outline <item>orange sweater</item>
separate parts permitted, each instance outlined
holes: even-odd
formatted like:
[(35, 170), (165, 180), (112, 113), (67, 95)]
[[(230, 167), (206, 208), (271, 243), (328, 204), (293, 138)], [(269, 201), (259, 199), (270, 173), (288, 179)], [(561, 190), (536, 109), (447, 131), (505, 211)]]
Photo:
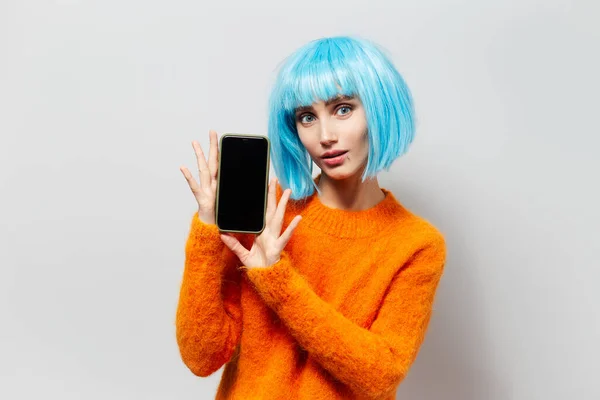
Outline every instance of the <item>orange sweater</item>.
[[(388, 190), (382, 189), (386, 198), (369, 210), (349, 211), (329, 208), (321, 203), (316, 192), (306, 202), (289, 200), (282, 232), (298, 213), (303, 217), (277, 263), (269, 267), (247, 269), (222, 242), (215, 224), (205, 224), (194, 214), (185, 250), (185, 265), (176, 317), (176, 336), (182, 360), (195, 375), (206, 377), (225, 366), (215, 399), (394, 399), (397, 387), (405, 377), (417, 355), (429, 322), (436, 289), (442, 274), (446, 253), (444, 236), (432, 225), (404, 208)], [(249, 249), (254, 235), (235, 234)], [(277, 185), (277, 199), (281, 198), (282, 188)]]

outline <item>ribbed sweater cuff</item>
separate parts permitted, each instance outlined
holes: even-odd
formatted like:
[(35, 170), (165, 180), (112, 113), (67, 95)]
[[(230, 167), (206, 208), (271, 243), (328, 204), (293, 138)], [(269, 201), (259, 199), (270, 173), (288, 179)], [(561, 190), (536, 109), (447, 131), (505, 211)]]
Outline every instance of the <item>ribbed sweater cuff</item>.
[(293, 297), (298, 296), (302, 292), (300, 289), (304, 283), (301, 275), (296, 272), (291, 265), (291, 261), (287, 253), (283, 251), (280, 256), (280, 260), (268, 267), (251, 268), (241, 267), (241, 269), (246, 271), (246, 275), (251, 284), (254, 286), (264, 300), (266, 304), (275, 310), (279, 310), (284, 304), (298, 300)]
[(186, 246), (188, 250), (195, 250), (194, 253), (201, 254), (220, 254), (225, 246), (220, 237), (220, 232), (216, 224), (206, 224), (198, 218), (198, 211), (193, 215), (190, 227), (190, 231)]

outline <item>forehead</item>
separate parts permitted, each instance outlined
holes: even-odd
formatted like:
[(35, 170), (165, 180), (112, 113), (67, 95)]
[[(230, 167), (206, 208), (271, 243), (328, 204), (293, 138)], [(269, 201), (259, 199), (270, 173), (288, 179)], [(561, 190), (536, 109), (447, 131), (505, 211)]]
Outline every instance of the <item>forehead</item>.
[[(325, 105), (328, 106), (334, 103), (342, 101), (349, 101), (355, 99), (355, 96), (351, 95), (340, 95), (342, 94), (335, 96), (325, 101)], [(309, 105), (305, 106), (300, 106), (296, 108), (296, 112), (299, 112), (308, 110), (312, 109), (312, 105)]]

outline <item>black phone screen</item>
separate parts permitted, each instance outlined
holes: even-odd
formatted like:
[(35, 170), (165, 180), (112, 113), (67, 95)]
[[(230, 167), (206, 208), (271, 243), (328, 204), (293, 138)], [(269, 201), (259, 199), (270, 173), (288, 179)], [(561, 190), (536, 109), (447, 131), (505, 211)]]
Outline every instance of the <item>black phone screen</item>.
[(219, 174), (217, 194), (216, 215), (217, 226), (223, 231), (258, 233), (263, 231), (267, 196), (269, 164), (269, 143), (267, 138), (263, 136), (253, 136), (224, 134), (221, 139), (219, 166)]

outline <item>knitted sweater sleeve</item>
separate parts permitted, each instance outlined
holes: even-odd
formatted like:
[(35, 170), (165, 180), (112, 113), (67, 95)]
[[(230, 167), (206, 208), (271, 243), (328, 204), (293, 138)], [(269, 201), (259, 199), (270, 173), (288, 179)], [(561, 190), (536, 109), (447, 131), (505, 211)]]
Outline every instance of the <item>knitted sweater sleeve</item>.
[(383, 398), (392, 393), (405, 376), (416, 357), (430, 319), (436, 288), (441, 277), (445, 261), (445, 242), (442, 234), (437, 234), (398, 270), (385, 295), (376, 318), (368, 329), (355, 324), (316, 294), (302, 275), (293, 268), (288, 254), (284, 251), (276, 264), (265, 268), (251, 268), (241, 267), (266, 303), (276, 312), (295, 338), (323, 368), (327, 370), (336, 378), (350, 387), (354, 392), (371, 399)]
[(190, 232), (185, 247), (185, 263), (176, 315), (176, 337), (182, 360), (195, 375), (206, 377), (217, 370), (231, 358), (239, 341), (242, 327), (239, 284), (240, 274), (236, 267), (237, 257), (226, 248), (219, 235), (219, 231), (216, 225), (203, 223), (195, 212), (192, 220)]

